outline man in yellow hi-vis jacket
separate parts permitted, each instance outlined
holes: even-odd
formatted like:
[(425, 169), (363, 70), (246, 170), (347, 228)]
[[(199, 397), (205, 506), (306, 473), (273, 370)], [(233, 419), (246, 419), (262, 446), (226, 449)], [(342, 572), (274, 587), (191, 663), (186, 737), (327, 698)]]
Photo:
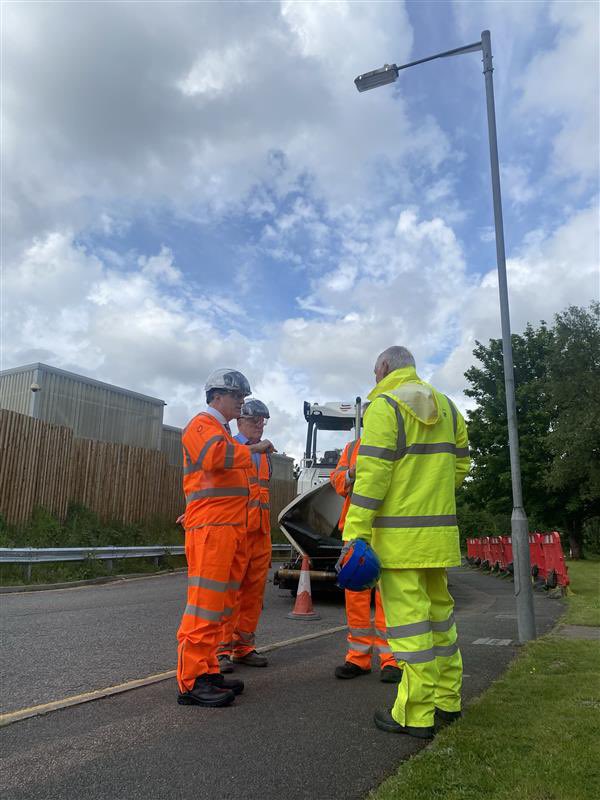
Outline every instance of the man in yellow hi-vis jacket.
[(380, 588), (388, 641), (397, 662), (403, 662), (404, 673), (392, 711), (376, 711), (375, 724), (385, 730), (429, 739), (434, 734), (434, 717), (450, 722), (460, 716), (462, 665), (453, 613), (454, 602), (447, 588), (446, 568), (460, 564), (459, 538), (456, 517), (455, 491), (468, 472), (470, 464), (465, 420), (450, 400), (416, 375), (414, 358), (406, 348), (394, 346), (379, 355), (375, 367), (376, 386), (369, 395), (370, 405), (366, 412), (356, 468), (356, 481), (343, 533), (345, 541), (361, 537), (370, 543), (381, 560)]

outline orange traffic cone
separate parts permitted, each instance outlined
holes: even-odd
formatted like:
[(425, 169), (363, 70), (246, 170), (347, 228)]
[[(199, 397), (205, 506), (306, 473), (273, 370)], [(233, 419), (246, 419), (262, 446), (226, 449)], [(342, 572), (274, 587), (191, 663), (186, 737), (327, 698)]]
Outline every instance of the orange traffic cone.
[(307, 555), (303, 555), (295, 605), (293, 611), (287, 615), (289, 618), (301, 620), (316, 620), (322, 618), (313, 609), (311, 593), (309, 558)]

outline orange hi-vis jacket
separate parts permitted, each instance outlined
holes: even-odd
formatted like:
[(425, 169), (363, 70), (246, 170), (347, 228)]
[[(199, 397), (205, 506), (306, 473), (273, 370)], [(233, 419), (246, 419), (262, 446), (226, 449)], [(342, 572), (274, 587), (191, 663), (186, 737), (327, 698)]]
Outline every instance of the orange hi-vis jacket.
[(209, 413), (201, 412), (193, 418), (184, 431), (182, 437), (184, 467), (183, 472), (183, 485), (186, 502), (184, 526), (187, 531), (208, 526), (218, 526), (229, 525), (246, 527), (248, 520), (248, 503), (250, 492), (248, 477), (249, 471), (255, 467), (249, 448), (237, 442), (219, 421)]
[(353, 483), (346, 483), (346, 476), (349, 469), (356, 466), (360, 442), (360, 438), (348, 443), (345, 447), (335, 469), (330, 474), (330, 481), (337, 494), (345, 498), (338, 525), (339, 530), (342, 531), (344, 526), (347, 513), (350, 505)]
[(270, 534), (271, 527), (270, 514), (270, 502), (269, 483), (272, 472), (271, 462), (269, 456), (264, 453), (260, 455), (259, 469), (252, 458), (252, 467), (248, 472), (250, 495), (248, 506), (248, 531), (260, 531), (266, 534)]

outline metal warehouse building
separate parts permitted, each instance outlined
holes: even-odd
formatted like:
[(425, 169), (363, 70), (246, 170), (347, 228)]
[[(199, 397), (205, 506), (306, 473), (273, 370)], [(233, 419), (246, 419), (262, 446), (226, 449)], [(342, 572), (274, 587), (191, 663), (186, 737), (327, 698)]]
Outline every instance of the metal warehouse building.
[(161, 449), (162, 428), (164, 401), (40, 363), (0, 371), (0, 407), (71, 428), (77, 437), (88, 438), (157, 450)]

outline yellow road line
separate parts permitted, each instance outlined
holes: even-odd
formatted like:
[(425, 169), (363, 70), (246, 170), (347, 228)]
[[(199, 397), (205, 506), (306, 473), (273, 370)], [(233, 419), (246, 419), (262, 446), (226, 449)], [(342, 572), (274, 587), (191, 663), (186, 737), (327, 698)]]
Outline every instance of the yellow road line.
[[(112, 696), (173, 678), (176, 674), (175, 669), (98, 690), (72, 696), (59, 700), (18, 710), (0, 715), (0, 728), (25, 719), (43, 715), (72, 706), (78, 705)], [(267, 645), (256, 649), (261, 653), (269, 652), (287, 646), (318, 638), (345, 630), (347, 626), (342, 625)]]

